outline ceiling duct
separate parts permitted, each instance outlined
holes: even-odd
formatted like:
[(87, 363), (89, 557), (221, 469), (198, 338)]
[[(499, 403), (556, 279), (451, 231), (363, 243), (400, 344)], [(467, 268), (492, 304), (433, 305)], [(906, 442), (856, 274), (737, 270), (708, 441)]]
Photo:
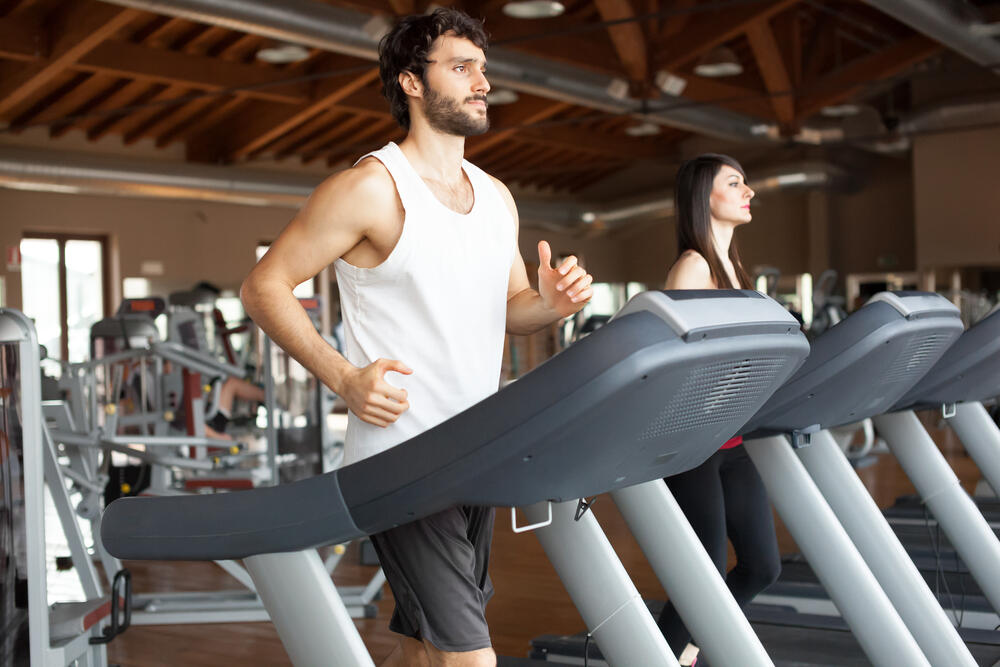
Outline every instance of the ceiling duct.
[(962, 101), (950, 101), (932, 105), (915, 111), (900, 120), (898, 131), (903, 134), (917, 134), (925, 132), (960, 130), (964, 127), (972, 127), (1000, 122), (1000, 98), (974, 98)]
[[(377, 60), (377, 42), (391, 24), (386, 18), (335, 7), (311, 0), (284, 0), (277, 2), (266, 0), (103, 0), (109, 3), (191, 20), (370, 60)], [(613, 113), (643, 113), (648, 120), (672, 127), (729, 140), (744, 141), (769, 139), (758, 120), (716, 107), (685, 105), (683, 98), (667, 96), (644, 102), (654, 108), (659, 104), (668, 108), (648, 113), (638, 100), (618, 99), (609, 93), (617, 79), (581, 68), (495, 47), (489, 50), (490, 79), (493, 84), (506, 86), (520, 91)]]
[[(626, 199), (600, 207), (578, 207), (566, 213), (576, 220), (577, 225), (603, 225), (607, 230), (635, 220), (649, 220), (666, 218), (674, 215), (674, 200), (672, 195), (664, 192), (650, 196)], [(783, 190), (801, 188), (830, 188), (848, 183), (848, 174), (838, 167), (827, 163), (805, 162), (768, 170), (748, 183), (757, 195)]]
[[(150, 161), (120, 156), (60, 152), (22, 147), (0, 146), (0, 187), (47, 192), (206, 201), (298, 209), (322, 179), (321, 175), (294, 174), (243, 168)], [(673, 199), (664, 191), (650, 196), (624, 199), (606, 205), (594, 206), (576, 199), (542, 200), (518, 197), (519, 217), (525, 225), (567, 232), (596, 225), (612, 228), (634, 220), (664, 218), (673, 214)], [(832, 165), (820, 163), (801, 163), (766, 172), (749, 183), (758, 194), (781, 189), (809, 187), (831, 187), (846, 180), (846, 173)]]
[(974, 7), (964, 3), (959, 4), (951, 0), (863, 0), (874, 7), (980, 65), (991, 68), (1000, 74), (1000, 43), (975, 28), (984, 24)]

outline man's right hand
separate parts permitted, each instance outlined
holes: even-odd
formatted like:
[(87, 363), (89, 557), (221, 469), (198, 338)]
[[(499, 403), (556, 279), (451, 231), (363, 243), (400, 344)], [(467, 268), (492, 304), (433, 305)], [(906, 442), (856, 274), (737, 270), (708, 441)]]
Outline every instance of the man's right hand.
[(340, 394), (350, 410), (363, 421), (383, 428), (396, 421), (409, 407), (406, 390), (390, 385), (384, 378), (385, 374), (391, 371), (408, 375), (412, 373), (411, 369), (401, 362), (396, 360), (379, 359), (364, 368), (355, 369), (343, 379)]

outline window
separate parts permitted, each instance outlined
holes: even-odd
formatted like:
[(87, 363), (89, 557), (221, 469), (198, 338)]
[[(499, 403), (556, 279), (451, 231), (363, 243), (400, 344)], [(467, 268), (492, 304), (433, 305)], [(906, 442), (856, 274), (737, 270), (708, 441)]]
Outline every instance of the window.
[[(22, 259), (22, 303), (25, 314), (34, 320), (40, 343), (46, 347), (49, 358), (77, 362), (89, 358), (89, 333), (91, 325), (106, 315), (107, 296), (105, 239), (100, 237), (54, 234), (26, 234), (20, 244)], [(58, 374), (58, 370), (48, 363), (46, 370)]]

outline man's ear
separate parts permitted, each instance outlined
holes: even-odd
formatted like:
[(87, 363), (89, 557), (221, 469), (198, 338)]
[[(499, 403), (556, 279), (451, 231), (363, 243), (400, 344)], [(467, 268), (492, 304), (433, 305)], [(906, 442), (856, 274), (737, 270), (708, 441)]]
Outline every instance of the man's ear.
[(404, 93), (409, 96), (418, 97), (422, 97), (423, 90), (423, 86), (421, 78), (412, 72), (408, 71), (403, 71), (398, 76), (398, 81)]

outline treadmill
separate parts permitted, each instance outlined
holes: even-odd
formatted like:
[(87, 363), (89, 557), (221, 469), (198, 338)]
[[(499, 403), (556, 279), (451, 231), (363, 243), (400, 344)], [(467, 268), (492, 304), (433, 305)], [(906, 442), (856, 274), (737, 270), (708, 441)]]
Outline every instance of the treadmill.
[[(767, 615), (769, 608), (752, 606), (749, 616), (758, 635), (782, 640), (764, 645), (778, 664), (838, 664), (842, 661), (867, 659), (878, 665), (976, 664), (923, 581), (899, 547), (855, 473), (825, 428), (867, 418), (892, 406), (933, 364), (960, 334), (962, 328), (957, 309), (937, 294), (903, 292), (879, 294), (848, 318), (813, 341), (810, 358), (743, 429), (747, 451), (758, 468), (771, 497), (789, 529), (818, 572), (857, 639), (844, 632), (832, 644), (840, 647), (837, 657), (813, 653), (811, 662), (800, 651), (785, 654), (781, 646), (792, 643), (795, 633), (788, 627), (771, 633), (768, 626), (783, 619)], [(847, 629), (843, 622), (806, 628), (799, 616), (796, 621), (802, 630)], [(674, 601), (687, 623), (692, 610)], [(689, 624), (696, 641), (704, 649), (710, 648)], [(547, 651), (535, 640), (536, 656)], [(769, 610), (787, 614), (787, 607)], [(805, 644), (820, 647), (815, 638)], [(709, 663), (720, 664), (709, 654)], [(829, 506), (820, 491), (830, 498)], [(875, 539), (863, 539), (865, 532)], [(833, 636), (824, 636), (829, 645)]]
[(809, 348), (795, 321), (775, 302), (749, 290), (703, 292), (647, 292), (634, 297), (611, 323), (573, 345), (515, 383), (443, 423), (383, 453), (320, 476), (280, 486), (217, 495), (119, 499), (105, 510), (100, 536), (109, 552), (126, 559), (208, 560), (242, 558), (293, 662), (297, 665), (369, 665), (373, 664), (314, 548), (384, 530), (457, 504), (529, 506), (529, 519), (546, 514), (535, 528), (597, 643), (615, 666), (678, 664), (590, 511), (578, 499), (671, 475), (701, 464), (753, 414), (803, 360)]

